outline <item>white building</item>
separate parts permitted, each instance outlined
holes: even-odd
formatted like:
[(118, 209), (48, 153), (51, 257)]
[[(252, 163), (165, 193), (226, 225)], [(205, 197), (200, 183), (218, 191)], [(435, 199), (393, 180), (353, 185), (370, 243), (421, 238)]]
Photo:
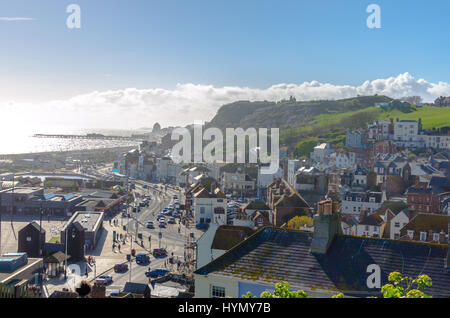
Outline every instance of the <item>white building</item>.
[(310, 156), (313, 161), (320, 162), (324, 160), (324, 158), (332, 153), (333, 153), (333, 149), (331, 147), (328, 143), (323, 143), (316, 146), (315, 146), (313, 151), (310, 155)]
[(289, 184), (294, 185), (296, 177), (295, 176), (297, 171), (301, 166), (302, 164), (300, 160), (288, 160), (287, 169), (287, 180)]
[(220, 225), (227, 224), (227, 200), (225, 194), (217, 188), (211, 193), (205, 188), (201, 187), (197, 192), (193, 194), (193, 199), (192, 208), (196, 224), (205, 223), (216, 223)]
[(344, 169), (355, 166), (356, 162), (356, 156), (354, 152), (344, 153), (339, 152), (337, 153), (336, 154), (336, 167)]
[(393, 140), (397, 146), (409, 148), (418, 148), (423, 147), (422, 140), (419, 135), (422, 129), (421, 118), (418, 122), (413, 120), (403, 120), (399, 121), (398, 118), (394, 125), (394, 133)]
[(400, 231), (403, 227), (409, 223), (409, 218), (405, 210), (400, 212), (395, 216), (395, 217), (390, 220), (390, 239), (399, 239), (400, 237)]
[(181, 167), (180, 165), (173, 162), (171, 158), (166, 156), (167, 157), (159, 158), (156, 161), (156, 178), (160, 181), (164, 181), (168, 182), (172, 181), (175, 182), (180, 171), (181, 171)]
[(368, 191), (366, 192), (347, 192), (343, 195), (341, 208), (341, 212), (345, 214), (359, 215), (362, 210), (368, 210), (372, 212), (378, 209), (386, 199), (385, 193)]

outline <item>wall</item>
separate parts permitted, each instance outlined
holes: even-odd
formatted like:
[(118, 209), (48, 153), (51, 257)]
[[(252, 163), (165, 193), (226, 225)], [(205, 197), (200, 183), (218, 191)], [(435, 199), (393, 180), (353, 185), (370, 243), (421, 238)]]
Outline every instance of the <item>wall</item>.
[(234, 298), (238, 298), (240, 297), (239, 293), (238, 282), (234, 280), (230, 279), (222, 278), (210, 275), (206, 277), (201, 275), (194, 274), (195, 284), (195, 298), (211, 298), (212, 285), (226, 288), (225, 289), (225, 295)]

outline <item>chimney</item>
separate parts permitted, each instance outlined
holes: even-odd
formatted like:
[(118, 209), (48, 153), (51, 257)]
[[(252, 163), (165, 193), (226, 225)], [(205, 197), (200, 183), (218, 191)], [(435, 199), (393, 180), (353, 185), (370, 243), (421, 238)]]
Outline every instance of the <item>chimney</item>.
[(399, 118), (397, 116), (396, 121), (397, 122), (399, 122)]
[(106, 287), (102, 285), (96, 284), (96, 283), (92, 286), (91, 297), (94, 298), (106, 298)]
[(333, 240), (335, 235), (341, 233), (341, 229), (340, 220), (337, 211), (332, 207), (338, 207), (333, 204), (332, 200), (326, 200), (318, 203), (318, 209), (317, 213), (314, 217), (314, 230), (313, 239), (311, 243), (311, 253), (316, 254), (322, 255), (326, 253)]

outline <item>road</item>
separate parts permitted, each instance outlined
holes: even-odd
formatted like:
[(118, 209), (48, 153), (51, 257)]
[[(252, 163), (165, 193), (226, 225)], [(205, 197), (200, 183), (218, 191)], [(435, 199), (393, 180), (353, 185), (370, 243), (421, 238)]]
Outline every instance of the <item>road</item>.
[[(156, 219), (157, 214), (174, 201), (173, 196), (175, 193), (179, 198), (180, 202), (184, 202), (184, 196), (180, 197), (180, 191), (171, 188), (167, 188), (167, 192), (157, 190), (153, 188), (153, 184), (140, 181), (136, 181), (136, 186), (135, 193), (141, 195), (150, 194), (151, 198), (150, 203), (148, 207), (141, 208), (141, 212), (137, 213), (138, 223), (138, 232), (142, 233), (144, 246), (149, 255), (153, 249), (160, 246), (166, 248), (170, 257), (173, 253), (174, 257), (184, 261), (185, 246), (187, 241), (187, 237), (190, 233), (194, 233), (194, 238), (198, 239), (203, 232), (195, 229), (188, 229), (183, 225), (179, 223), (179, 219), (176, 219), (176, 224), (168, 224), (166, 228), (159, 228)], [(144, 275), (150, 266), (152, 269), (165, 267), (171, 269), (171, 264), (168, 264), (168, 257), (162, 258), (155, 258), (150, 254), (150, 264), (143, 265), (139, 265), (134, 262), (128, 264), (131, 269), (131, 282), (147, 283), (150, 280)], [(126, 282), (130, 281), (130, 270), (124, 273), (115, 273), (112, 269), (104, 274), (113, 276), (113, 283), (107, 286), (107, 292), (123, 288)], [(128, 232), (135, 236), (136, 219), (132, 219), (124, 218), (123, 222), (128, 225)], [(154, 221), (155, 229), (150, 229), (146, 228), (146, 224), (149, 220)], [(162, 232), (162, 238), (160, 241), (157, 234)], [(143, 183), (148, 185), (147, 190), (142, 187)], [(133, 241), (133, 247), (140, 243)], [(149, 245), (149, 235), (151, 238), (151, 245)], [(130, 253), (130, 251), (124, 251), (124, 253)]]

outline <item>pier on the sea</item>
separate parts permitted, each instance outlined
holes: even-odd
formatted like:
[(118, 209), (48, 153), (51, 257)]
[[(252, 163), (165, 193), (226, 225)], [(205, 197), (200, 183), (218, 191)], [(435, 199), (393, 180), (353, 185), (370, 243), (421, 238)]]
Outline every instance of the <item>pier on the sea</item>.
[(33, 137), (40, 138), (52, 138), (73, 139), (85, 139), (106, 140), (117, 140), (138, 141), (143, 140), (143, 138), (142, 137), (132, 136), (131, 137), (127, 136), (117, 136), (111, 135), (93, 134), (79, 135), (57, 134), (34, 134)]

